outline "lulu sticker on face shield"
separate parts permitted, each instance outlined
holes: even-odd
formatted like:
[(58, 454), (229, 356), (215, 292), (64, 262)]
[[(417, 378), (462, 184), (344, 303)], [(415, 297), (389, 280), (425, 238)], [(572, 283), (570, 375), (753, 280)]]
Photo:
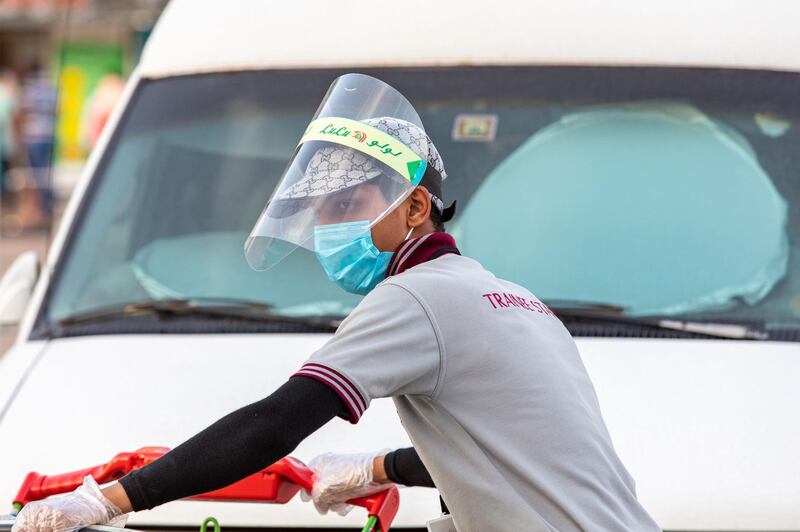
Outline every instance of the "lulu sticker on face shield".
[(298, 145), (311, 141), (324, 141), (336, 143), (359, 151), (380, 161), (396, 171), (402, 176), (408, 179), (413, 185), (417, 185), (424, 175), (427, 163), (423, 158), (397, 139), (379, 129), (357, 121), (341, 117), (322, 117), (311, 121)]
[(490, 142), (494, 140), (498, 121), (498, 116), (494, 114), (458, 114), (455, 119), (452, 132), (452, 140), (458, 141)]

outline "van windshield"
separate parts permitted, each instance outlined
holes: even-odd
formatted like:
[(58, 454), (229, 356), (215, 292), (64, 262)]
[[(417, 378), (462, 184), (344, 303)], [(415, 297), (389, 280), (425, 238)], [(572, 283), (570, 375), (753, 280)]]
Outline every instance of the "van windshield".
[[(496, 275), (525, 286), (553, 307), (609, 305), (627, 317), (655, 316), (697, 321), (757, 323), (772, 331), (796, 331), (800, 325), (800, 155), (800, 76), (791, 73), (675, 68), (504, 67), (500, 68), (418, 68), (361, 70), (394, 86), (414, 104), (446, 165), (445, 203), (458, 199), (458, 212), (448, 227), (463, 254), (475, 258)], [(193, 75), (140, 82), (102, 157), (58, 262), (38, 326), (107, 307), (160, 299), (207, 299), (266, 303), (275, 314), (298, 317), (344, 316), (361, 300), (330, 283), (312, 253), (300, 248), (267, 273), (249, 269), (242, 246), (331, 80), (345, 72), (330, 70), (269, 71)]]

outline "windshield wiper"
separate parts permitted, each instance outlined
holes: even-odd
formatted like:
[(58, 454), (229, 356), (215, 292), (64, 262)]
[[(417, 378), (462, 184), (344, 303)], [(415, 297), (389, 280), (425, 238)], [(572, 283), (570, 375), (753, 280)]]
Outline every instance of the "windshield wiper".
[(552, 311), (563, 321), (570, 321), (587, 320), (630, 325), (637, 325), (651, 328), (671, 330), (717, 338), (752, 340), (766, 340), (770, 337), (767, 332), (744, 325), (738, 324), (708, 322), (663, 318), (628, 316), (624, 315), (626, 308), (615, 304), (562, 300), (550, 300), (545, 302)]
[(704, 322), (664, 319), (655, 320), (656, 325), (661, 328), (681, 331), (709, 336), (734, 339), (769, 340), (769, 334), (765, 331), (739, 324)]
[(160, 318), (202, 317), (208, 319), (235, 319), (268, 323), (294, 323), (326, 328), (335, 331), (341, 321), (338, 317), (292, 316), (273, 313), (271, 304), (245, 300), (221, 298), (199, 298), (195, 299), (158, 299), (110, 306), (79, 313), (59, 320), (58, 325), (62, 327), (91, 324), (106, 321), (146, 315), (154, 315)]
[(627, 307), (611, 303), (578, 300), (566, 299), (545, 299), (543, 302), (552, 310), (558, 309), (563, 312), (588, 312), (592, 313), (596, 312), (605, 315), (621, 315), (626, 311)]

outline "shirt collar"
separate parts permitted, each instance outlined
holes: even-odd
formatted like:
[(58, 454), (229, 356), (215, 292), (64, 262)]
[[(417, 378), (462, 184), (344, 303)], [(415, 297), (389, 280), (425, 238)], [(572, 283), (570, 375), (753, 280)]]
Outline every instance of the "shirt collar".
[(454, 253), (460, 255), (454, 239), (450, 234), (442, 232), (433, 232), (420, 237), (406, 240), (400, 246), (393, 254), (388, 265), (386, 277), (401, 273), (410, 268), (436, 258), (444, 254)]

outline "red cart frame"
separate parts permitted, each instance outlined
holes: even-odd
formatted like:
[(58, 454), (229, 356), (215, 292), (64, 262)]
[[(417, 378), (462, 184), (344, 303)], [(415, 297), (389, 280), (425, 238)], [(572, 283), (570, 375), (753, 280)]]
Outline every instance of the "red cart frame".
[[(289, 501), (302, 489), (310, 492), (314, 481), (314, 473), (300, 461), (291, 457), (285, 457), (265, 469), (223, 488), (188, 498), (194, 500), (261, 502), (283, 504)], [(142, 447), (136, 451), (119, 453), (109, 462), (85, 469), (57, 475), (44, 475), (34, 472), (28, 473), (13, 503), (18, 511), (24, 504), (50, 496), (72, 491), (81, 485), (85, 476), (90, 475), (100, 484), (116, 480), (133, 470), (153, 462), (169, 451), (167, 447)], [(394, 485), (377, 494), (348, 501), (348, 503), (368, 510), (369, 520), (363, 531), (368, 532), (388, 532), (399, 508), (399, 492)]]

